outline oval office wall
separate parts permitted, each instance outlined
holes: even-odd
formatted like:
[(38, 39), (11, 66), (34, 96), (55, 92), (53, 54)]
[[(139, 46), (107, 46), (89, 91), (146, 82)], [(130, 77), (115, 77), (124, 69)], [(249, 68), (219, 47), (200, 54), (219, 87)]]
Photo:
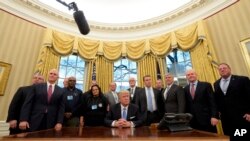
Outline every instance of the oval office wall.
[[(52, 35), (48, 31), (49, 27), (31, 20), (32, 18), (23, 17), (8, 9), (11, 9), (3, 3), (1, 3), (0, 15), (1, 19), (0, 26), (0, 61), (2, 61), (11, 64), (12, 66), (7, 85), (3, 96), (0, 96), (0, 121), (5, 121), (7, 116), (8, 107), (11, 100), (18, 87), (30, 84), (32, 76), (38, 64), (37, 60), (40, 54), (41, 57), (42, 44), (43, 46), (46, 39), (50, 40), (53, 38), (46, 38), (47, 34)], [(202, 19), (198, 19), (192, 23), (188, 23), (180, 27), (172, 29), (164, 33), (170, 33), (177, 30), (195, 23), (201, 21), (206, 30), (207, 40), (208, 44), (213, 47), (214, 52), (212, 51), (214, 59), (216, 59), (217, 63), (224, 62), (228, 63), (232, 68), (233, 73), (241, 75), (250, 76), (250, 75), (240, 49), (240, 41), (250, 37), (250, 19), (248, 13), (250, 13), (249, 4), (250, 6), (250, 0), (238, 0), (221, 10)], [(58, 31), (63, 36), (70, 36), (79, 37), (79, 35), (70, 33), (66, 30), (61, 32), (61, 29), (53, 29), (54, 31)], [(142, 38), (134, 38), (134, 40), (148, 39), (153, 37), (162, 35), (164, 34), (155, 34), (157, 35), (152, 35)], [(104, 39), (90, 38), (86, 35), (86, 39), (90, 39), (104, 41), (115, 41), (112, 39)], [(126, 41), (126, 38), (122, 40), (118, 40), (122, 42)], [(131, 42), (131, 39), (127, 40)]]

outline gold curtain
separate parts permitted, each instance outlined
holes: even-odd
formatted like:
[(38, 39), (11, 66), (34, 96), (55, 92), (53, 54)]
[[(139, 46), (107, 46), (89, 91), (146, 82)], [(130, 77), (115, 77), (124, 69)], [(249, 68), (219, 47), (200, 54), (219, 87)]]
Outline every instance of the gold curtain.
[(116, 41), (112, 42), (111, 41), (109, 42), (103, 42), (103, 54), (105, 58), (111, 61), (115, 61), (119, 59), (122, 55), (122, 42), (114, 42)]
[(85, 77), (84, 81), (85, 79), (85, 91), (86, 91), (90, 88), (92, 79), (93, 72), (93, 68), (95, 61), (88, 61), (90, 62), (86, 62), (85, 65), (85, 72), (84, 72), (85, 74), (84, 79)]
[(146, 40), (140, 40), (136, 41), (128, 41), (124, 44), (126, 44), (126, 52), (125, 52), (127, 56), (128, 59), (135, 61), (140, 59), (144, 56), (144, 52), (146, 52)]
[(144, 58), (142, 60), (138, 61), (138, 69), (137, 67), (138, 71), (137, 73), (138, 75), (138, 86), (139, 86), (143, 87), (144, 85), (143, 80), (143, 76), (148, 75), (150, 75), (152, 80), (152, 85), (155, 86), (155, 83), (157, 79), (156, 66), (156, 61), (155, 57), (151, 54), (146, 54)]
[(166, 62), (165, 58), (158, 58), (160, 57), (156, 58), (157, 62), (159, 66), (161, 78), (163, 83), (164, 87), (166, 86), (165, 77), (166, 71), (167, 73), (166, 66)]
[(155, 56), (159, 56), (162, 57), (167, 55), (165, 54), (168, 54), (171, 50), (171, 34), (170, 33), (157, 37), (150, 39), (149, 40), (150, 47), (152, 52)]
[(59, 66), (60, 57), (53, 52), (51, 47), (45, 47), (47, 46), (43, 47), (42, 47), (40, 51), (36, 66), (35, 68), (35, 72), (38, 72), (42, 74), (47, 81), (47, 79), (49, 70), (56, 68), (56, 70)]
[(86, 60), (90, 60), (95, 59), (98, 51), (98, 47), (100, 46), (100, 41), (96, 40), (92, 40), (88, 39), (80, 38), (78, 44), (78, 51), (79, 55), (85, 59)]
[(97, 56), (96, 63), (96, 78), (97, 82), (102, 89), (102, 93), (103, 91), (104, 93), (108, 91), (109, 89), (109, 85), (112, 81), (113, 83), (113, 63), (109, 61), (102, 56)]
[(67, 34), (56, 31), (53, 31), (52, 34), (52, 47), (57, 54), (62, 55), (70, 55), (68, 54), (72, 53), (73, 48), (74, 44), (75, 37)]

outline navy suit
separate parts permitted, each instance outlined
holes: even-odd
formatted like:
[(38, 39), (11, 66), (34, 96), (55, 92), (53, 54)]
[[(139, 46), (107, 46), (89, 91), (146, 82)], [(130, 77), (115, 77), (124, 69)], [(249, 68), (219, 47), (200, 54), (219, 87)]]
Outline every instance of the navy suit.
[(21, 131), (18, 126), (19, 125), (19, 121), (21, 109), (23, 105), (27, 95), (28, 94), (30, 93), (32, 86), (23, 86), (25, 87), (20, 87), (15, 94), (9, 106), (8, 115), (6, 122), (8, 122), (12, 120), (17, 120), (17, 127), (14, 129), (10, 128), (10, 134), (14, 134), (21, 133)]
[[(127, 119), (125, 120), (130, 121), (132, 121), (134, 123), (135, 127), (141, 126), (143, 122), (143, 120), (141, 114), (139, 113), (139, 109), (137, 105), (133, 104), (129, 104), (128, 106), (127, 115)], [(119, 120), (121, 117), (121, 104), (119, 103), (117, 104), (116, 104), (110, 107), (110, 110), (107, 115), (105, 119), (105, 125), (110, 126), (111, 126), (112, 122), (115, 120)]]
[(191, 124), (191, 127), (197, 129), (212, 132), (216, 132), (216, 127), (213, 127), (211, 124), (211, 117), (218, 118), (218, 114), (216, 108), (216, 104), (215, 102), (213, 90), (211, 84), (207, 82), (204, 82), (198, 81), (196, 88), (195, 93), (194, 99), (192, 99), (190, 92), (190, 85), (187, 85), (184, 89), (186, 97), (186, 112), (190, 113), (194, 116), (193, 117), (190, 124)]
[(164, 110), (162, 98), (160, 93), (161, 92), (154, 88), (153, 87), (153, 91), (155, 99), (156, 110), (152, 112), (149, 112), (147, 108), (147, 99), (146, 92), (145, 88), (141, 88), (139, 93), (140, 94), (136, 95), (135, 104), (139, 106), (140, 113), (142, 114), (143, 118), (146, 122), (145, 123), (146, 125), (150, 125), (152, 123), (156, 123), (160, 121), (163, 116)]
[(250, 132), (250, 122), (247, 122), (243, 117), (246, 113), (250, 114), (250, 81), (248, 77), (242, 76), (232, 75), (229, 83), (228, 88), (225, 94), (222, 91), (220, 87), (220, 83), (221, 79), (217, 80), (214, 84), (216, 102), (217, 102), (219, 112), (221, 113), (221, 118), (224, 134), (229, 135), (233, 136), (234, 133), (236, 129), (249, 129), (246, 131)]
[[(21, 111), (20, 121), (28, 121), (30, 125), (30, 131), (34, 131), (41, 130), (40, 127), (42, 126), (46, 128), (46, 129), (53, 128), (58, 123), (63, 123), (64, 113), (64, 109), (65, 109), (63, 97), (64, 90), (58, 86), (56, 84), (50, 101), (51, 102), (48, 102), (47, 85), (47, 83), (41, 83), (43, 84), (38, 84), (33, 86), (33, 89), (31, 93), (27, 96)], [(46, 123), (42, 123), (42, 122), (45, 117), (46, 119)]]

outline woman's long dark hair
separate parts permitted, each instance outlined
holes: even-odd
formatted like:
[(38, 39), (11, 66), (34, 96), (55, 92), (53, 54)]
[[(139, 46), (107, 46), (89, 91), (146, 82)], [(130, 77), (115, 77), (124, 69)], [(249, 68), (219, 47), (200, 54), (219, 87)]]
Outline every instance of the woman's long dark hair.
[(99, 95), (100, 97), (104, 96), (104, 95), (101, 90), (100, 86), (96, 84), (95, 84), (91, 86), (90, 92), (92, 96), (93, 96), (93, 95), (92, 91), (93, 87), (97, 87), (99, 91)]

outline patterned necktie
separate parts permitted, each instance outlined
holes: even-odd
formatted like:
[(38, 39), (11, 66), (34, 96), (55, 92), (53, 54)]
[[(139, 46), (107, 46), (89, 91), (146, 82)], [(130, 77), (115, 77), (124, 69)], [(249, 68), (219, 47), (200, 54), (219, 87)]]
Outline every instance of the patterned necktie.
[(122, 118), (125, 119), (127, 119), (127, 112), (126, 108), (123, 108), (122, 114)]
[(149, 88), (147, 88), (147, 107), (148, 111), (153, 112), (153, 110), (152, 97), (151, 92)]
[(222, 83), (221, 87), (222, 86), (221, 88), (224, 94), (226, 94), (228, 87), (228, 80), (227, 79), (223, 79)]
[(48, 102), (50, 102), (52, 94), (52, 85), (49, 85), (48, 92), (47, 91), (48, 95)]
[(133, 98), (134, 91), (132, 87), (130, 90), (131, 97)]
[(195, 95), (195, 84), (193, 82), (191, 85), (190, 95), (191, 94), (192, 99), (194, 99)]

